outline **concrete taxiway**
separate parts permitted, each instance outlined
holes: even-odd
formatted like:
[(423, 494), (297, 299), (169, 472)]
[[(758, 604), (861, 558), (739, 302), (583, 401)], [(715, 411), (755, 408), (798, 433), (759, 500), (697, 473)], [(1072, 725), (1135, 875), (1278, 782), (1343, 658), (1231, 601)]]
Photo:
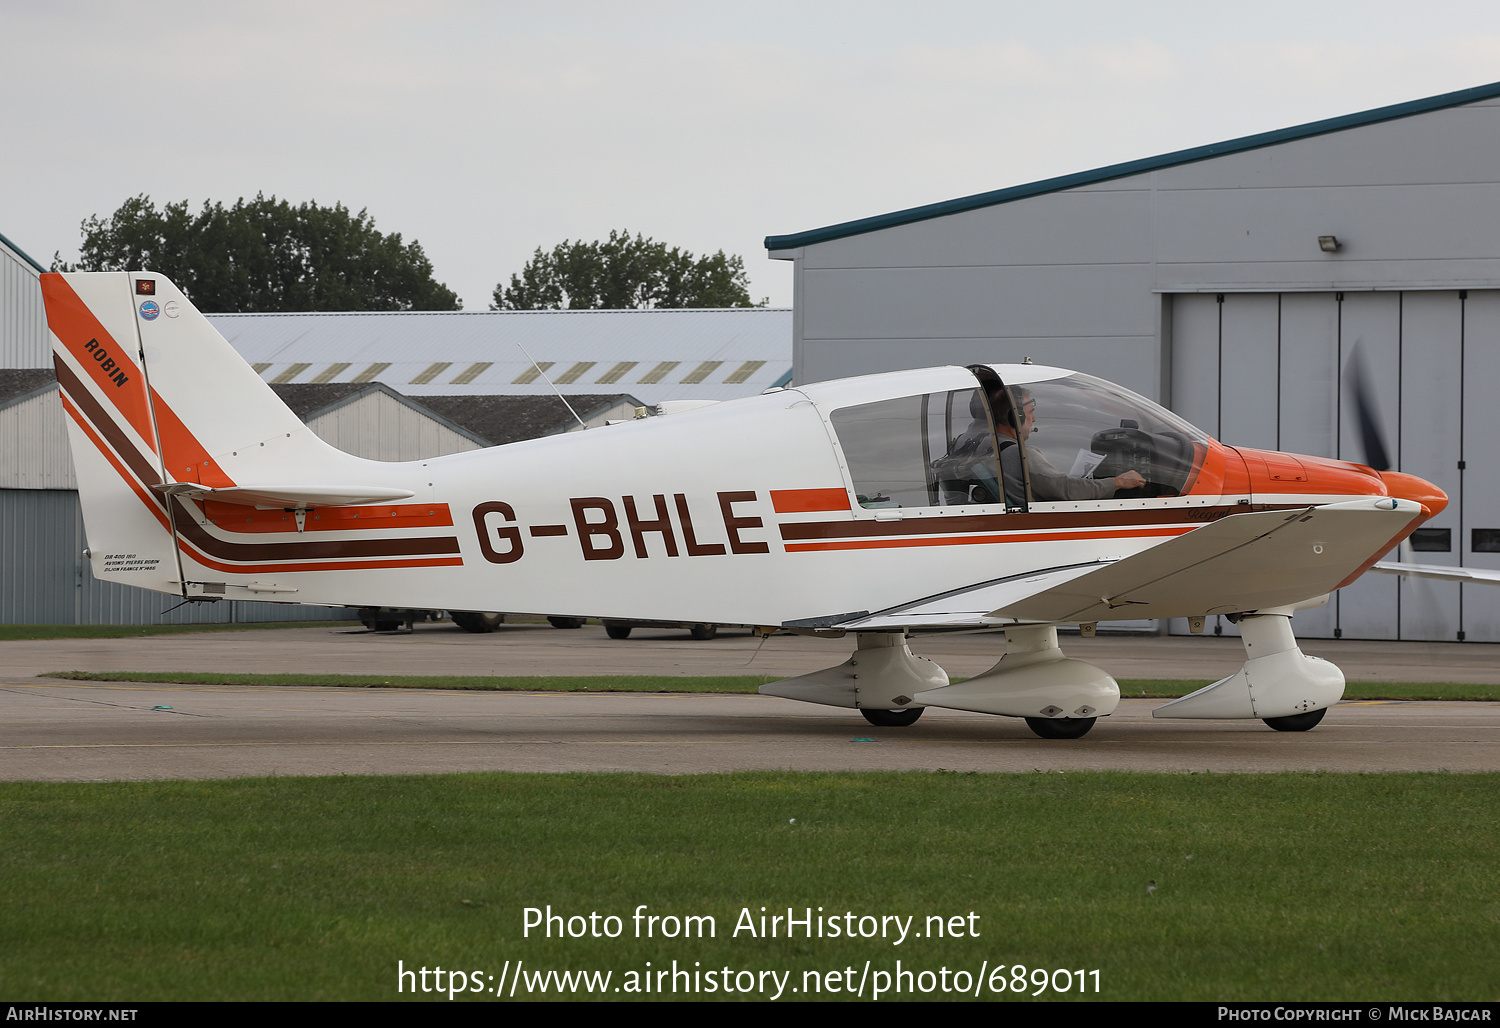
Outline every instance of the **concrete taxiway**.
[[(678, 632), (638, 630), (630, 640), (610, 641), (597, 626), (571, 632), (520, 624), (483, 636), (433, 624), (410, 634), (374, 635), (338, 628), (0, 643), (0, 780), (211, 778), (268, 775), (600, 770), (681, 773), (758, 769), (1011, 771), (1097, 769), (1166, 771), (1393, 770), (1500, 770), (1500, 704), (1415, 701), (1341, 704), (1309, 733), (1275, 733), (1257, 721), (1161, 721), (1149, 714), (1161, 701), (1128, 699), (1081, 741), (1043, 741), (1018, 720), (932, 709), (908, 729), (875, 729), (853, 712), (752, 695), (508, 693), (381, 689), (227, 687), (70, 682), (36, 677), (51, 670), (225, 670), (259, 672), (518, 675), (547, 674), (800, 674), (846, 658), (849, 642), (777, 636), (763, 644), (741, 633), (699, 643)], [(1484, 645), (1309, 642), (1303, 648), (1338, 662), (1351, 680), (1500, 682), (1500, 651)], [(1064, 650), (1127, 678), (1224, 676), (1244, 660), (1237, 639), (1105, 637), (1064, 639)], [(993, 664), (1004, 647), (997, 635), (916, 639), (914, 650), (937, 660), (955, 676), (976, 674)]]

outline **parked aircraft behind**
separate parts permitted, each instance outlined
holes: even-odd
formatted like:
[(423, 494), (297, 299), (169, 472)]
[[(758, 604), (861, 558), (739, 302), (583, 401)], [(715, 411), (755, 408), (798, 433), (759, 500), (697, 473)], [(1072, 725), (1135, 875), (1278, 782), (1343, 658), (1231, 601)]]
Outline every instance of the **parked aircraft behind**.
[[(146, 271), (41, 276), (95, 576), (191, 599), (248, 599), (367, 607), (528, 612), (614, 620), (749, 625), (826, 635), (855, 634), (858, 648), (844, 665), (765, 686), (765, 693), (858, 709), (874, 725), (910, 725), (928, 705), (1022, 717), (1044, 738), (1079, 737), (1118, 705), (1119, 687), (1105, 671), (1061, 654), (1056, 626), (1128, 619), (1227, 615), (1238, 622), (1248, 657), (1238, 674), (1156, 709), (1159, 717), (1260, 718), (1279, 730), (1307, 730), (1342, 696), (1343, 676), (1331, 663), (1301, 654), (1290, 627), (1292, 614), (1354, 580), (1448, 502), (1441, 490), (1416, 477), (1340, 461), (1225, 446), (1154, 403), (1097, 378), (1036, 364), (944, 367), (811, 384), (677, 414), (420, 461), (391, 463), (361, 459), (328, 446), (298, 419), (167, 278)], [(907, 647), (909, 631), (1002, 628), (1007, 651), (991, 671), (959, 684)]]

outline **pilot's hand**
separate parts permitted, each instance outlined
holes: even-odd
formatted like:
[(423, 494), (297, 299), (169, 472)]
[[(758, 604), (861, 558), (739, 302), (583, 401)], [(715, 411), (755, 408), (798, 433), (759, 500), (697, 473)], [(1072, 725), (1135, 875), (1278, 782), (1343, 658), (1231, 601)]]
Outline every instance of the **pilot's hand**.
[(1140, 473), (1134, 470), (1129, 470), (1115, 477), (1113, 481), (1117, 490), (1136, 488), (1146, 485), (1146, 481)]

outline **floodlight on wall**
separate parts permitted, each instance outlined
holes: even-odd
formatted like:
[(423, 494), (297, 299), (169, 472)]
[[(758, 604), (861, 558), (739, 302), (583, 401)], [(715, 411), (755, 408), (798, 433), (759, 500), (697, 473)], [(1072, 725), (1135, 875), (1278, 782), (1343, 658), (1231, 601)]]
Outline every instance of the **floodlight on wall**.
[(1325, 252), (1332, 253), (1339, 251), (1341, 247), (1341, 243), (1335, 235), (1323, 235), (1318, 237), (1318, 244), (1321, 250)]

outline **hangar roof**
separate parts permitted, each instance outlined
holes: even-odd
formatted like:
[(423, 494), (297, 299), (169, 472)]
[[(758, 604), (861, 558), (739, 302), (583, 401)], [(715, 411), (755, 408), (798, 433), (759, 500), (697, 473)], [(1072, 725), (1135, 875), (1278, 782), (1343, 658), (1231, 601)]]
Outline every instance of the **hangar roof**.
[[(476, 395), (428, 396), (422, 398), (423, 406), (482, 437), (490, 444), (497, 445), (556, 434), (576, 428), (578, 423), (573, 414), (555, 394), (531, 396)], [(620, 406), (634, 407), (642, 405), (628, 394), (571, 394), (567, 399), (581, 419), (589, 423)]]
[(56, 373), (51, 367), (34, 369), (0, 369), (0, 408), (40, 392), (56, 388)]
[(2, 245), (37, 273), (41, 273), (47, 271), (44, 267), (28, 254), (22, 250), (9, 239), (0, 233), (0, 245)]
[(1500, 82), (1472, 88), (1179, 151), (912, 208), (792, 234), (767, 236), (763, 242), (768, 251), (787, 250), (1069, 189), (1358, 127), (1500, 97)]
[[(208, 319), (267, 381), (275, 385), (382, 382), (404, 394), (421, 398), (442, 395), (554, 395), (548, 377), (565, 394), (627, 392), (649, 406), (673, 399), (723, 400), (756, 394), (790, 379), (792, 363), (792, 311), (772, 308), (622, 310), (256, 314), (209, 314)], [(542, 366), (547, 378), (538, 373), (530, 358)]]
[(303, 422), (309, 422), (336, 409), (362, 400), (374, 393), (382, 393), (404, 406), (481, 446), (490, 445), (490, 441), (463, 424), (456, 423), (422, 403), (405, 396), (383, 383), (371, 382), (367, 383), (283, 384), (271, 386), (279, 397)]

